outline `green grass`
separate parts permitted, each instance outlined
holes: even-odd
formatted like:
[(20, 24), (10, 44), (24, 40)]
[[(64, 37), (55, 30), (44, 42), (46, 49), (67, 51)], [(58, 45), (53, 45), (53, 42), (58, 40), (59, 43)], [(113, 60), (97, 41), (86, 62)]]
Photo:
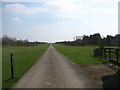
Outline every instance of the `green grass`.
[(2, 46), (0, 44), (0, 89), (2, 89)]
[(61, 53), (65, 56), (67, 57), (74, 62), (78, 64), (100, 64), (107, 63), (107, 61), (103, 59), (93, 57), (93, 51), (95, 48), (99, 48), (96, 46), (78, 46), (80, 47), (76, 46), (68, 46), (57, 44), (59, 45), (55, 44), (53, 46)]
[[(38, 59), (48, 47), (49, 46), (48, 44), (46, 45), (31, 46), (27, 47), (16, 47), (12, 46), (4, 47), (2, 49), (2, 74), (3, 88), (9, 88), (15, 83), (23, 76), (25, 72), (29, 70), (30, 68)], [(10, 80), (10, 53), (12, 52), (14, 56), (14, 64), (15, 78), (12, 80)]]

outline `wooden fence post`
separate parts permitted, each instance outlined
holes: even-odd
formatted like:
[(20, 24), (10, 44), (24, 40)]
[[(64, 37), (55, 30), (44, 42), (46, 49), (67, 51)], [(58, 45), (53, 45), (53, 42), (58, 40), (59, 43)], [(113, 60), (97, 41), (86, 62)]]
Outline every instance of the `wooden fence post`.
[(14, 65), (13, 54), (11, 52), (11, 79), (15, 78), (14, 77)]
[(98, 58), (98, 49), (96, 49), (96, 55)]
[(96, 57), (96, 50), (94, 48), (94, 57)]
[(103, 58), (103, 48), (100, 48), (100, 57)]
[(100, 49), (96, 49), (98, 50), (98, 58), (100, 55)]
[(106, 49), (104, 47), (104, 57), (106, 60)]
[(119, 54), (119, 50), (117, 48), (116, 50), (116, 60), (118, 63)]
[(111, 62), (111, 48), (109, 48), (109, 59)]

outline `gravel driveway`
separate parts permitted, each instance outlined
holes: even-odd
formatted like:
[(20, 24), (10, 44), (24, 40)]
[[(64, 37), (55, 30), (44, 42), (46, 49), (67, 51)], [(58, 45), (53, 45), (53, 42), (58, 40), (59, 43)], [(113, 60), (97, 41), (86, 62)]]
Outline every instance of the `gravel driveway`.
[(99, 88), (100, 86), (86, 74), (86, 73), (80, 66), (75, 64), (69, 60), (61, 54), (55, 50), (52, 46), (50, 46), (40, 59), (36, 62), (26, 74), (14, 85), (13, 86), (12, 88)]

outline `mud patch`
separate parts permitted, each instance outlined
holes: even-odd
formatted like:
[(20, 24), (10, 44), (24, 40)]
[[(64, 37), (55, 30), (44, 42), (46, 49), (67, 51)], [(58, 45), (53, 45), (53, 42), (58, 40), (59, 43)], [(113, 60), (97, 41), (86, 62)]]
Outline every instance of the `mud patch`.
[(95, 80), (96, 80), (96, 82), (102, 86), (104, 88), (120, 88), (120, 67), (117, 66), (113, 64), (82, 64), (84, 65), (80, 65), (88, 74), (89, 76)]

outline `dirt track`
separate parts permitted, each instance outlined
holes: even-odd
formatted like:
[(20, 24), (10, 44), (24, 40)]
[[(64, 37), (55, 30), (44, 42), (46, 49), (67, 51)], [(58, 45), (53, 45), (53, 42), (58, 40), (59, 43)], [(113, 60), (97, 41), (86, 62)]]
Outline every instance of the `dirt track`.
[(28, 72), (11, 88), (97, 88), (101, 86), (97, 85), (95, 81), (90, 79), (87, 75), (82, 69), (82, 68), (77, 65), (73, 63), (61, 54), (55, 50), (52, 46), (50, 46), (40, 59), (36, 62)]

